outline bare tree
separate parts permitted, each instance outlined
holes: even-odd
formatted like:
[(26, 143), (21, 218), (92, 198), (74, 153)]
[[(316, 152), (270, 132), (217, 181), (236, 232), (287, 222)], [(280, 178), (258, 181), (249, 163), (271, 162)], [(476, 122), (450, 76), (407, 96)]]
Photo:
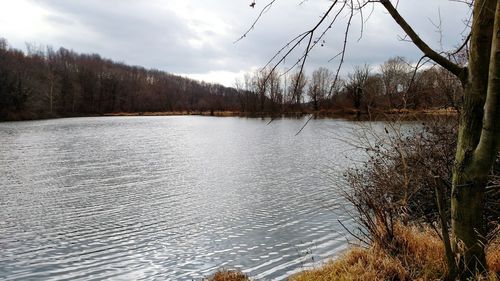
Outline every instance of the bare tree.
[(302, 101), (303, 101), (304, 90), (306, 86), (307, 80), (306, 76), (305, 75), (302, 71), (298, 70), (297, 72), (293, 73), (290, 77), (289, 91), (291, 94), (296, 107), (300, 109)]
[(268, 96), (270, 100), (271, 104), (271, 108), (270, 109), (272, 113), (276, 112), (280, 105), (282, 101), (283, 95), (283, 91), (281, 87), (281, 79), (279, 73), (274, 69), (269, 69), (270, 72), (267, 77), (267, 83), (269, 84), (268, 91)]
[(316, 111), (320, 109), (321, 105), (324, 101), (329, 93), (331, 85), (334, 79), (333, 74), (328, 68), (320, 67), (313, 72), (309, 84), (308, 89), (308, 93), (307, 91), (309, 97), (313, 103), (314, 110)]
[(240, 102), (241, 111), (244, 112), (247, 110), (247, 103), (245, 95), (244, 82), (243, 83), (240, 79), (236, 78), (234, 82), (234, 88), (236, 89), (238, 96), (239, 104)]
[(364, 101), (365, 111), (369, 113), (372, 108), (379, 108), (384, 102), (383, 94), (384, 92), (384, 84), (380, 74), (374, 75), (369, 75), (365, 82), (364, 89)]
[(462, 86), (459, 79), (455, 76), (445, 69), (440, 67), (436, 71), (436, 77), (437, 79), (436, 84), (440, 95), (445, 98), (445, 105), (453, 108), (459, 111), (462, 105), (463, 91)]
[(54, 113), (55, 90), (57, 79), (57, 77), (55, 71), (56, 66), (55, 65), (55, 55), (54, 51), (50, 48), (47, 48), (47, 59), (45, 64), (46, 66), (46, 74), (47, 80), (49, 85), (45, 97), (46, 95), (49, 105), (49, 114), (52, 116)]
[(257, 94), (259, 102), (259, 108), (260, 112), (264, 112), (265, 110), (266, 93), (268, 84), (267, 81), (267, 75), (265, 71), (265, 69), (261, 70), (259, 70), (255, 71), (252, 81), (252, 87), (253, 91)]
[(369, 77), (370, 73), (370, 69), (369, 65), (365, 64), (361, 66), (354, 66), (354, 72), (348, 74), (348, 81), (346, 85), (346, 88), (349, 94), (351, 95), (354, 107), (359, 113), (361, 109), (361, 105), (364, 97), (364, 91), (365, 85)]
[(408, 89), (410, 78), (410, 74), (411, 70), (409, 64), (401, 57), (395, 57), (387, 60), (384, 64), (380, 66), (380, 70), (382, 75), (382, 79), (384, 83), (385, 90), (385, 94), (389, 103), (391, 108), (397, 108), (401, 106), (404, 108), (406, 108), (407, 99), (405, 95)]

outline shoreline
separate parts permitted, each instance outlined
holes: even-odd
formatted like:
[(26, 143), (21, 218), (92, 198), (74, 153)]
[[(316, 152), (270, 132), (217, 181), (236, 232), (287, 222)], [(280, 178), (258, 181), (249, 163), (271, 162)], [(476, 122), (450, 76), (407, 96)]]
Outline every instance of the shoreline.
[(224, 117), (262, 118), (301, 118), (312, 115), (316, 118), (344, 119), (352, 121), (380, 121), (397, 119), (406, 121), (419, 120), (423, 118), (436, 117), (443, 117), (448, 118), (460, 115), (456, 109), (431, 109), (411, 110), (407, 109), (395, 110), (374, 110), (369, 112), (352, 109), (348, 109), (313, 111), (308, 110), (292, 112), (273, 113), (271, 112), (250, 112), (228, 111), (174, 111), (152, 112), (116, 112), (97, 114), (79, 114), (63, 116), (53, 115), (55, 116), (47, 116), (36, 118), (27, 114), (26, 115), (10, 116), (0, 122), (34, 121), (41, 120), (86, 117), (118, 117), (159, 116), (201, 116)]
[(327, 117), (331, 116), (336, 117), (363, 116), (367, 116), (386, 115), (390, 116), (399, 115), (440, 115), (451, 116), (459, 114), (455, 109), (440, 109), (404, 110), (374, 110), (370, 112), (364, 112), (351, 109), (338, 109), (340, 110), (316, 111), (309, 111), (281, 112), (277, 113), (267, 112), (250, 112), (228, 111), (177, 111), (155, 112), (126, 112), (106, 113), (101, 116), (182, 116), (186, 115), (203, 116), (232, 117), (269, 117), (282, 116), (286, 117), (291, 116), (304, 116), (314, 114), (319, 117)]

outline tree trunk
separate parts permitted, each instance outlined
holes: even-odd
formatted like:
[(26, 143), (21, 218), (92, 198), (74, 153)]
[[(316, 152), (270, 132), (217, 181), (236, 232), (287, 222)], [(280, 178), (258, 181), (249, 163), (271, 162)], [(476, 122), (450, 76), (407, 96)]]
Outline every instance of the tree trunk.
[(500, 68), (498, 58), (500, 54), (500, 3), (496, 0), (475, 0), (473, 14), (470, 43), (470, 50), (467, 71), (431, 49), (417, 34), (403, 18), (389, 0), (380, 0), (380, 2), (418, 48), (428, 57), (458, 77), (465, 89), (463, 108), (461, 115), (452, 184), (451, 205), (453, 244), (453, 249), (458, 259), (459, 273), (461, 278), (465, 280), (479, 272), (484, 272), (487, 268), (484, 249), (485, 233), (483, 217), (484, 192), (487, 181), (487, 177), (494, 162), (500, 145)]
[(465, 279), (479, 272), (484, 272), (487, 268), (484, 249), (485, 239), (485, 231), (483, 219), (484, 192), (487, 181), (487, 177), (498, 151), (499, 114), (498, 79), (498, 73), (499, 69), (497, 56), (499, 51), (498, 43), (500, 14), (498, 0), (480, 0), (474, 2), (473, 26), (469, 58), (468, 77), (465, 83), (464, 105), (460, 122), (458, 141), (453, 178), (453, 183), (451, 203), (453, 242), (453, 248), (459, 259), (459, 269), (461, 278)]

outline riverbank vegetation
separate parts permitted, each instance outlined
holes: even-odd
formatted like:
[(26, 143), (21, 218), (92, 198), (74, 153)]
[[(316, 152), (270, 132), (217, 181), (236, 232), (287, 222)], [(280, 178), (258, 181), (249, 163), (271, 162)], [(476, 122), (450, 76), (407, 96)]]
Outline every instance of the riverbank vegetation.
[[(358, 267), (362, 266), (370, 269), (373, 279), (368, 276), (366, 280), (450, 280), (450, 268), (464, 268), (463, 260), (453, 254), (451, 246), (453, 237), (450, 233), (451, 219), (450, 201), (452, 200), (452, 174), (457, 143), (456, 138), (459, 120), (438, 118), (434, 120), (426, 120), (421, 127), (410, 131), (404, 129), (396, 122), (387, 124), (381, 132), (368, 127), (355, 136), (359, 148), (364, 148), (368, 160), (362, 165), (349, 170), (346, 175), (350, 186), (344, 194), (357, 210), (355, 218), (361, 227), (352, 233), (366, 248), (362, 250), (356, 249), (323, 270), (329, 271), (335, 269), (332, 274), (355, 274)], [(489, 270), (489, 274), (477, 277), (496, 281), (500, 272), (499, 221), (498, 204), (500, 200), (498, 189), (500, 181), (500, 155), (497, 154), (495, 163), (489, 173), (483, 200), (483, 208), (481, 216), (485, 222), (482, 239), (487, 256), (487, 264), (483, 266)], [(479, 274), (470, 268), (472, 275)]]
[(344, 78), (339, 77), (334, 84), (335, 74), (327, 68), (318, 68), (308, 76), (304, 73), (282, 73), (270, 67), (245, 75), (243, 79), (236, 81), (233, 87), (197, 81), (158, 70), (149, 70), (136, 66), (130, 66), (103, 58), (96, 54), (81, 54), (62, 48), (57, 50), (28, 43), (26, 51), (10, 48), (6, 39), (0, 39), (0, 120), (18, 120), (82, 116), (119, 115), (151, 115), (196, 114), (223, 116), (232, 115), (255, 116), (273, 116), (279, 114), (305, 114), (312, 113), (325, 116), (341, 117), (364, 114), (390, 114), (395, 112), (454, 111), (460, 106), (462, 93), (459, 81), (443, 68), (435, 67), (414, 71), (411, 63), (400, 57), (391, 58), (379, 66), (358, 65)]

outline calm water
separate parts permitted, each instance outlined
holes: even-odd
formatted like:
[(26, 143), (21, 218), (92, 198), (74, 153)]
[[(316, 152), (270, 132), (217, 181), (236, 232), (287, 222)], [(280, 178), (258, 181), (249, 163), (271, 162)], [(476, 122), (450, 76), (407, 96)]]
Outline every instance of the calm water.
[(349, 134), (355, 126), (352, 122), (333, 120), (312, 120), (300, 135), (294, 136), (306, 120), (287, 119), (277, 120), (266, 126), (268, 120), (238, 118), (184, 117), (135, 117), (79, 118), (28, 122), (0, 123), (0, 280), (184, 280), (199, 279), (221, 268), (240, 268), (253, 277), (266, 280), (281, 280), (305, 267), (316, 265), (337, 254), (346, 247), (346, 234), (337, 220), (352, 224), (347, 211), (348, 207), (337, 188), (345, 186), (342, 174), (356, 152), (338, 138)]

